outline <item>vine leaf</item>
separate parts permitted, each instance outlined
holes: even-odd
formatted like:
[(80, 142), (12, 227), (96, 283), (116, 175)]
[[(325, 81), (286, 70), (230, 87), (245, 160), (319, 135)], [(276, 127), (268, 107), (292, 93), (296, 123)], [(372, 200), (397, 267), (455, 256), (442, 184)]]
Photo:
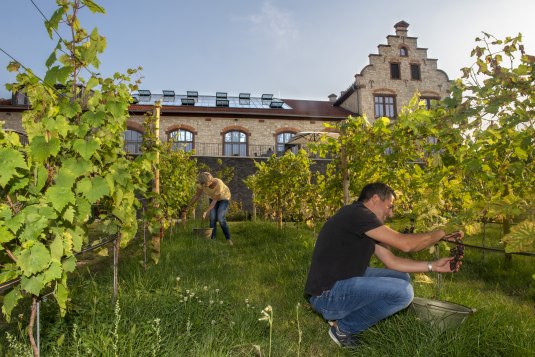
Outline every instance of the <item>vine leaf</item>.
[(31, 154), (34, 159), (39, 163), (42, 163), (51, 156), (55, 157), (58, 153), (60, 149), (60, 141), (56, 138), (52, 138), (47, 142), (43, 136), (37, 136), (33, 138), (30, 144)]
[(44, 277), (43, 273), (38, 275), (32, 276), (28, 278), (28, 277), (23, 276), (21, 279), (21, 288), (25, 291), (30, 293), (34, 295), (39, 295), (39, 294), (44, 287), (45, 285)]
[(62, 256), (63, 256), (63, 242), (60, 236), (56, 236), (50, 246), (51, 255), (51, 259), (54, 259), (60, 261)]
[(43, 271), (48, 265), (50, 260), (50, 254), (48, 250), (44, 244), (40, 242), (36, 242), (30, 249), (23, 250), (17, 260), (17, 264), (21, 269), (27, 278), (33, 274)]
[(19, 300), (23, 297), (21, 293), (20, 288), (19, 286), (16, 286), (8, 293), (4, 296), (2, 310), (3, 313), (6, 318), (7, 322), (9, 322), (10, 318), (11, 312), (13, 309), (17, 304), (18, 300)]
[(87, 160), (91, 158), (91, 156), (95, 153), (99, 146), (97, 142), (95, 140), (91, 139), (90, 140), (76, 139), (73, 145), (73, 149), (83, 158)]
[(18, 168), (26, 168), (27, 166), (24, 159), (22, 155), (19, 151), (9, 148), (0, 148), (0, 167), (2, 168), (0, 171), (0, 186), (4, 188), (7, 184), (16, 173)]
[(505, 251), (509, 253), (514, 252), (535, 252), (535, 221), (525, 220), (512, 228), (510, 233), (504, 236), (503, 240), (506, 244)]

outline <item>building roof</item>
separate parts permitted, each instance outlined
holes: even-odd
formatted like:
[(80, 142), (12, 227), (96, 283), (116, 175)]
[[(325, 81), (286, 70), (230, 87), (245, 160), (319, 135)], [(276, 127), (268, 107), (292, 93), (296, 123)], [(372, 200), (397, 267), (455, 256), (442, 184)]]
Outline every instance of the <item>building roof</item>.
[[(230, 106), (226, 107), (191, 105), (169, 105), (165, 102), (161, 101), (161, 115), (201, 116), (228, 117), (251, 117), (269, 119), (313, 119), (329, 121), (336, 121), (345, 119), (354, 113), (340, 107), (335, 107), (331, 101), (320, 101), (289, 99), (279, 99), (283, 102), (283, 106), (279, 108), (273, 108), (268, 106), (256, 107), (248, 107)], [(133, 104), (128, 108), (132, 114), (141, 113), (152, 110), (153, 104)]]
[[(245, 118), (250, 117), (266, 119), (311, 119), (329, 121), (337, 121), (346, 119), (350, 115), (356, 114), (340, 107), (334, 106), (332, 102), (328, 101), (301, 100), (295, 99), (275, 99), (275, 101), (282, 101), (279, 107), (270, 107), (270, 102), (265, 102), (265, 105), (253, 106), (219, 106), (183, 105), (173, 104), (165, 101), (161, 101), (161, 116), (168, 116), (176, 115), (181, 116), (200, 116), (223, 117), (241, 117)], [(28, 109), (28, 105), (13, 105), (10, 99), (0, 100), (0, 111), (7, 111), (20, 112)], [(129, 106), (129, 112), (134, 115), (146, 112), (152, 110), (154, 101), (148, 103), (140, 102)], [(255, 99), (251, 97), (251, 102)]]

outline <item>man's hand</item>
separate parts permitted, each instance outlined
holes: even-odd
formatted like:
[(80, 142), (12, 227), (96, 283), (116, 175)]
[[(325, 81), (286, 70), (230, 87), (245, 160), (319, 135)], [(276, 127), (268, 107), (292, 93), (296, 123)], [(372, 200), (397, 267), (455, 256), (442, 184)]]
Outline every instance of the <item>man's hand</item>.
[(463, 239), (464, 235), (464, 232), (462, 231), (459, 231), (452, 233), (446, 235), (441, 239), (445, 241), (455, 242), (458, 240), (459, 240)]
[(205, 219), (208, 214), (210, 210), (205, 210), (207, 211), (203, 212), (202, 218)]
[(457, 272), (462, 264), (461, 260), (459, 259), (456, 263), (452, 270), (452, 264), (451, 262), (456, 258), (452, 257), (444, 257), (437, 260), (432, 263), (433, 272), (447, 273), (452, 272)]

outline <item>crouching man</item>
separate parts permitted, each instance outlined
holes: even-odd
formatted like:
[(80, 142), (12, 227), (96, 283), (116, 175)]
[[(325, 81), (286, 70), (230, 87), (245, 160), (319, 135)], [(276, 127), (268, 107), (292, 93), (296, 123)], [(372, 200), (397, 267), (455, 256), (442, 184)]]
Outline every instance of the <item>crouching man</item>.
[[(383, 183), (371, 183), (364, 187), (357, 201), (340, 209), (323, 226), (316, 241), (305, 287), (305, 294), (313, 309), (330, 322), (329, 335), (338, 346), (349, 347), (358, 345), (358, 334), (383, 319), (407, 307), (415, 296), (408, 273), (429, 272), (452, 272), (450, 265), (451, 257), (446, 257), (433, 261), (419, 261), (396, 256), (388, 248), (393, 247), (403, 252), (416, 252), (431, 246), (445, 236), (445, 231), (439, 230), (423, 233), (400, 233), (384, 225), (386, 219), (393, 216), (395, 194), (392, 188)], [(368, 266), (373, 254), (383, 262), (386, 268), (372, 268)], [(457, 271), (460, 266), (459, 262), (452, 271)], [(463, 233), (459, 232), (462, 239)]]

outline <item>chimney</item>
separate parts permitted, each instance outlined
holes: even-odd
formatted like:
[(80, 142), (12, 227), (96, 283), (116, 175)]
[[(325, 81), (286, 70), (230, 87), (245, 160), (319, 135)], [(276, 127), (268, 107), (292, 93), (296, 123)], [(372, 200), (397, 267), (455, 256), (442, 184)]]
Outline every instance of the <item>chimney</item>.
[(402, 20), (394, 25), (394, 27), (396, 31), (396, 36), (402, 37), (406, 37), (407, 35), (409, 24), (406, 22)]
[(329, 98), (329, 102), (333, 103), (336, 102), (337, 98), (337, 95), (335, 94), (331, 94), (327, 97)]

